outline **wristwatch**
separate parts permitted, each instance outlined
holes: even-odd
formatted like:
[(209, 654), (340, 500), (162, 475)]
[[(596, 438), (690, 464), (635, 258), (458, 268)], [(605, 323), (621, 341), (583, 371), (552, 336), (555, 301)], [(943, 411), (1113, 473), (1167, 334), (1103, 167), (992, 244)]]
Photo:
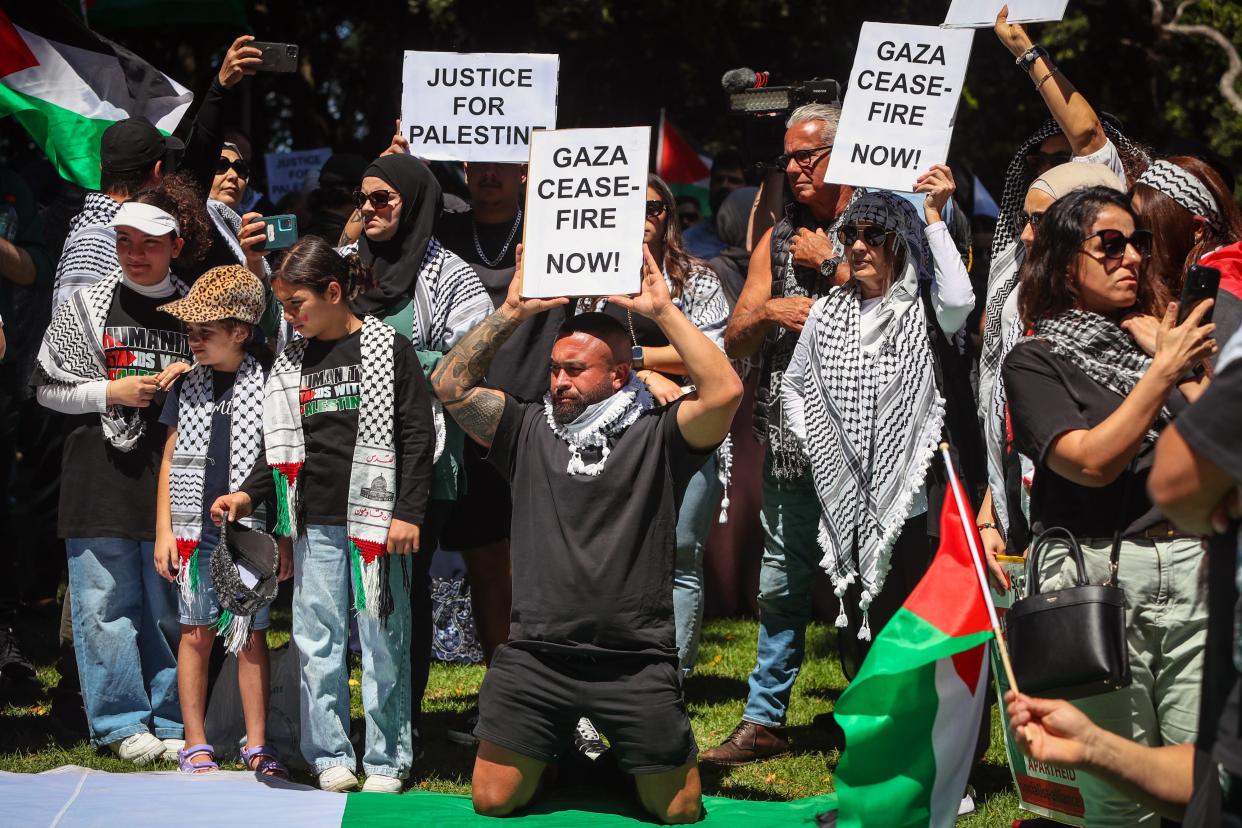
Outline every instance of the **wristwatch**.
[(1015, 60), (1015, 64), (1024, 72), (1029, 72), (1035, 61), (1040, 58), (1049, 59), (1049, 53), (1042, 46), (1034, 45)]
[(831, 279), (835, 274), (837, 265), (839, 261), (839, 257), (834, 257), (823, 260), (820, 264), (818, 269), (821, 276), (827, 279)]
[(642, 346), (634, 345), (631, 349), (631, 368), (637, 370), (642, 370), (644, 367), (644, 350)]

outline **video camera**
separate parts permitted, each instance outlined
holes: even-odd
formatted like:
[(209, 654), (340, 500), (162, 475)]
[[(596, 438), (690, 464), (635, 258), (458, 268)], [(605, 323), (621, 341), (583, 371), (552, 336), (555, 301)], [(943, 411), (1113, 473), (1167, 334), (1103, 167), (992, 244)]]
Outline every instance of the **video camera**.
[(731, 111), (762, 117), (767, 117), (786, 114), (798, 107), (810, 103), (841, 104), (841, 83), (831, 79), (814, 79), (783, 86), (769, 86), (769, 72), (757, 72), (745, 66), (723, 73), (721, 86), (729, 96), (729, 107)]

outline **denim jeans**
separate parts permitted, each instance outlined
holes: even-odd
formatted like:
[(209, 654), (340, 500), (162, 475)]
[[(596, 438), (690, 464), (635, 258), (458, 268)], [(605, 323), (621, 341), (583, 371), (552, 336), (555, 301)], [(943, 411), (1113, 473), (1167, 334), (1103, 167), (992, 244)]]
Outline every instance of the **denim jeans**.
[(176, 681), (176, 653), (179, 640), (176, 587), (156, 573), (153, 562), (154, 543), (114, 538), (75, 538), (66, 540), (75, 652), (92, 744), (102, 747), (139, 733), (152, 732), (159, 738), (182, 738), (183, 728)]
[[(333, 766), (356, 770), (357, 762), (349, 737), (350, 707), (347, 661), (350, 617), (353, 612), (351, 560), (347, 531), (344, 526), (307, 525), (304, 536), (295, 541), (294, 589), (292, 635), (299, 653), (301, 737), (301, 754), (318, 775)], [(360, 612), (356, 617), (362, 652), (362, 700), (366, 724), (363, 770), (366, 774), (406, 778), (412, 761), (410, 710), (410, 604), (402, 579), (400, 558), (393, 556), (389, 579), (394, 611), (385, 621)]]
[(812, 611), (812, 588), (822, 554), (816, 539), (821, 511), (810, 472), (793, 481), (780, 481), (771, 475), (770, 456), (765, 459), (761, 521), (766, 538), (760, 573), (758, 602), (760, 617), (756, 665), (749, 678), (749, 695), (743, 715), (744, 720), (771, 727), (783, 726), (790, 695), (804, 656), (806, 627)]
[(708, 534), (717, 518), (723, 487), (718, 478), (718, 463), (713, 455), (689, 482), (680, 507), (676, 529), (676, 550), (673, 589), (673, 600), (679, 661), (683, 674), (689, 674), (696, 663), (703, 620), (703, 570), (704, 550)]
[[(199, 588), (188, 601), (181, 592), (177, 589), (179, 621), (183, 626), (212, 626), (218, 621), (221, 609), (210, 571), (211, 550), (202, 550), (199, 559)], [(255, 631), (267, 630), (270, 626), (270, 606), (266, 606), (255, 612), (253, 627)]]

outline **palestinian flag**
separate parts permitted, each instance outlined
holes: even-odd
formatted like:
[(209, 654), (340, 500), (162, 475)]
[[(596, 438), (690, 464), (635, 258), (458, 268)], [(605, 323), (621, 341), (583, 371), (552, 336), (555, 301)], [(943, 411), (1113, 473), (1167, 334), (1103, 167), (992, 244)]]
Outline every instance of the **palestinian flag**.
[(987, 641), (992, 637), (992, 621), (965, 532), (975, 532), (973, 515), (961, 495), (961, 485), (954, 479), (953, 497), (946, 497), (940, 523), (941, 545), (928, 571), (902, 607), (878, 635), (858, 674), (835, 705), (835, 718), (844, 731), (846, 745), (836, 770), (835, 787), (838, 798), (837, 826), (935, 827), (954, 825), (972, 763), (986, 692)]
[(14, 115), (64, 177), (88, 189), (99, 189), (99, 145), (102, 132), (117, 121), (133, 116), (144, 116), (166, 135), (174, 130), (191, 104), (193, 94), (128, 50), (91, 32), (57, 0), (5, 0), (0, 8), (0, 117)]
[(657, 132), (656, 161), (656, 174), (668, 184), (675, 195), (690, 195), (699, 201), (700, 209), (704, 216), (711, 215), (708, 197), (712, 159), (699, 153), (694, 147), (667, 118), (662, 108)]

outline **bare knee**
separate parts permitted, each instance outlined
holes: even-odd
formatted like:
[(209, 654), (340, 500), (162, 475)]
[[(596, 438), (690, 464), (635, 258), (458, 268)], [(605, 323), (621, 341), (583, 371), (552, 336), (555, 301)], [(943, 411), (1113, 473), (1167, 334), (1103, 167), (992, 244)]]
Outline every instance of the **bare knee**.
[(215, 636), (214, 630), (210, 626), (202, 625), (183, 625), (181, 627), (181, 640), (183, 644), (199, 652), (210, 652), (214, 642)]
[(698, 821), (701, 813), (701, 805), (699, 800), (687, 798), (683, 800), (679, 798), (671, 802), (665, 807), (657, 810), (653, 815), (663, 824), (669, 825), (682, 824), (690, 824)]
[(486, 816), (503, 817), (524, 806), (533, 797), (545, 766), (542, 762), (506, 749), (484, 740), (479, 747), (472, 778), (471, 795), (475, 812)]
[(477, 814), (493, 817), (503, 817), (512, 813), (516, 809), (517, 804), (514, 791), (499, 790), (496, 786), (480, 786), (479, 782), (475, 779), (471, 793), (474, 810)]

